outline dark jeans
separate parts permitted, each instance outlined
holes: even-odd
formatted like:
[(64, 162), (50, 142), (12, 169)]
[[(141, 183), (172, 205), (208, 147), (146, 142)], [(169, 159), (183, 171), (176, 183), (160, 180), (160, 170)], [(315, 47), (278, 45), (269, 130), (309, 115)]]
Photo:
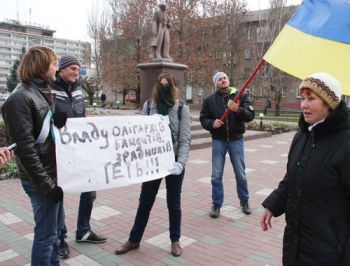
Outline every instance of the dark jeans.
[[(85, 192), (81, 193), (80, 197), (79, 212), (78, 210), (77, 228), (76, 235), (79, 236), (83, 236), (91, 229), (90, 222), (91, 215), (93, 207), (93, 203), (96, 198), (96, 191), (91, 191), (89, 192)], [(60, 238), (67, 238), (67, 229), (64, 222), (64, 217), (63, 220), (59, 222), (59, 226), (61, 230), (61, 233)]]
[[(181, 192), (185, 171), (185, 170), (179, 175), (170, 175), (165, 177), (167, 194), (167, 204), (169, 216), (169, 226), (170, 238), (171, 242), (178, 242), (180, 238), (181, 232)], [(141, 242), (142, 237), (145, 229), (148, 222), (149, 216), (152, 208), (161, 183), (162, 179), (154, 180), (142, 183), (141, 194), (140, 194), (138, 210), (135, 219), (134, 224), (131, 230), (129, 238), (129, 242), (137, 243)]]
[(34, 235), (31, 258), (31, 265), (35, 266), (39, 266), (60, 265), (58, 254), (58, 236), (60, 233), (58, 229), (58, 221), (63, 217), (63, 202), (53, 203), (51, 198), (33, 188), (30, 181), (26, 180), (21, 181), (24, 190), (30, 198), (32, 207), (33, 209), (35, 225), (34, 230)]

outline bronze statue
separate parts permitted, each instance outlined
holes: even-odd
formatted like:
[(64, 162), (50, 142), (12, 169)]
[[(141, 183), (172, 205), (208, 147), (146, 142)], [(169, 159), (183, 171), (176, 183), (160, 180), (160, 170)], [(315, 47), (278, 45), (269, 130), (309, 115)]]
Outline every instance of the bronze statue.
[(171, 23), (170, 19), (166, 13), (166, 4), (158, 4), (159, 10), (154, 13), (154, 16), (152, 21), (153, 39), (151, 44), (152, 48), (151, 59), (172, 59), (169, 54), (170, 43), (169, 28), (171, 28)]

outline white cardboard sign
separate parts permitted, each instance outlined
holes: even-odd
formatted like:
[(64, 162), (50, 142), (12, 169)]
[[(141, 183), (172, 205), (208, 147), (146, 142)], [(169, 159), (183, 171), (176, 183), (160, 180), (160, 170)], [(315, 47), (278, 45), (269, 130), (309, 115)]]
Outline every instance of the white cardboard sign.
[(68, 118), (66, 125), (60, 129), (54, 128), (56, 143), (56, 150), (58, 185), (62, 187), (65, 193), (75, 193), (113, 188), (161, 178), (170, 174), (169, 170), (175, 162), (172, 140), (169, 125), (169, 119), (167, 115), (162, 121), (158, 116), (106, 116), (102, 117)]

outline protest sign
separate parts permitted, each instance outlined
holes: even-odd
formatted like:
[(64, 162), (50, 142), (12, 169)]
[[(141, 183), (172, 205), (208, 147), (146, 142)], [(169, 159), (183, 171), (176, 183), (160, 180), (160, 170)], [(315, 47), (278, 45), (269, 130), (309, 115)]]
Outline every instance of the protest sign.
[(113, 188), (161, 178), (170, 174), (169, 170), (175, 161), (168, 115), (162, 120), (157, 116), (106, 116), (104, 117), (89, 117), (68, 119), (66, 125), (60, 129), (54, 128), (56, 143), (56, 148), (58, 183), (66, 193), (75, 193)]

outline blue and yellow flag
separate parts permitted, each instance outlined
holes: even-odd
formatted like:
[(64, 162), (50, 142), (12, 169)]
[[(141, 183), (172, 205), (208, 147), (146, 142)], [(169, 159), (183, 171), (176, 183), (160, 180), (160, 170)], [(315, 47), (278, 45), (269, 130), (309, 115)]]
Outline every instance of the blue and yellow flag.
[(340, 83), (342, 87), (342, 94), (346, 95), (350, 95), (350, 3), (346, 0), (304, 0), (282, 30), (263, 58), (266, 61), (285, 72), (298, 78), (302, 79), (316, 72), (325, 72), (330, 74), (336, 78)]

